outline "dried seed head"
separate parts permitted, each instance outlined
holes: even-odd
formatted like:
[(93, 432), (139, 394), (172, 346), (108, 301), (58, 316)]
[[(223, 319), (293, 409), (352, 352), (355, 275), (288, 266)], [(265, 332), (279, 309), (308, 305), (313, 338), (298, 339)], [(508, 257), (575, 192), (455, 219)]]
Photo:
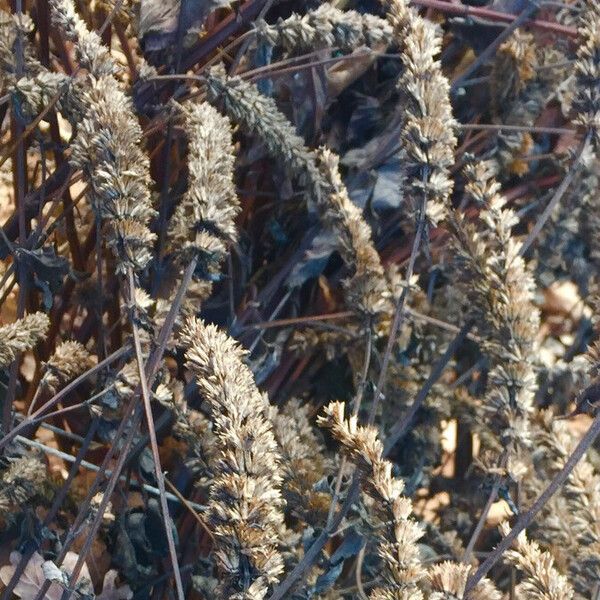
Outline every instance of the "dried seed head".
[(507, 102), (513, 101), (524, 89), (527, 83), (535, 77), (537, 66), (537, 58), (532, 34), (516, 31), (510, 38), (499, 47), (495, 57), (491, 78), (491, 85), (492, 99), (496, 112), (502, 114), (502, 105)]
[[(429, 597), (430, 600), (463, 600), (465, 597), (465, 588), (471, 569), (470, 565), (445, 561), (430, 568), (428, 572), (428, 578), (433, 592)], [(485, 579), (476, 585), (469, 595), (469, 600), (501, 600), (502, 595), (489, 580)]]
[(319, 206), (322, 219), (338, 236), (342, 258), (354, 271), (353, 277), (344, 282), (345, 293), (349, 305), (362, 315), (372, 316), (392, 313), (391, 299), (392, 295), (378, 254), (372, 242), (370, 228), (364, 219), (360, 210), (350, 199), (340, 176), (338, 166), (339, 158), (328, 149), (322, 148), (319, 153), (320, 163), (325, 179), (329, 182), (331, 191), (326, 202)]
[(46, 466), (38, 456), (32, 454), (11, 461), (7, 470), (3, 474), (0, 483), (0, 515), (7, 516), (15, 511), (23, 509), (25, 504), (40, 493), (43, 484), (47, 478)]
[(467, 181), (465, 188), (466, 195), (482, 206), (480, 217), (484, 229), (480, 232), (456, 219), (452, 223), (457, 253), (457, 273), (464, 286), (470, 309), (475, 312), (478, 322), (487, 324), (487, 348), (500, 360), (507, 358), (516, 362), (531, 360), (539, 325), (539, 312), (533, 305), (534, 278), (519, 253), (521, 245), (512, 235), (512, 229), (518, 221), (514, 211), (505, 207), (506, 200), (500, 195), (500, 187), (493, 176), (493, 166), (484, 162), (465, 166)]
[[(23, 112), (28, 118), (32, 118), (41, 113), (44, 108), (48, 106), (53, 99), (57, 94), (62, 95), (68, 87), (70, 83), (70, 78), (62, 73), (52, 73), (48, 71), (42, 71), (34, 76), (21, 78), (14, 85), (14, 89), (21, 102)], [(59, 107), (61, 110), (68, 111), (68, 102), (63, 102), (59, 101)]]
[[(383, 445), (379, 439), (377, 429), (371, 426), (360, 426), (356, 416), (345, 419), (345, 404), (340, 402), (332, 402), (324, 410), (324, 414), (318, 418), (319, 425), (329, 429), (336, 440), (341, 443), (348, 456), (366, 475), (366, 490), (375, 500), (381, 511), (382, 526), (379, 535), (378, 553), (383, 565), (383, 584), (373, 590), (370, 596), (371, 600), (379, 600), (398, 597), (417, 600), (424, 597), (417, 584), (426, 575), (422, 565), (418, 543), (424, 532), (417, 522), (411, 519), (412, 503), (410, 499), (402, 495), (404, 488), (403, 480), (392, 475), (392, 463), (383, 458)], [(403, 595), (395, 596), (394, 591), (400, 591)]]
[(215, 327), (194, 318), (189, 318), (182, 333), (181, 341), (186, 350), (186, 364), (195, 376), (201, 393), (209, 406), (214, 426), (216, 457), (212, 469), (215, 474), (210, 491), (208, 518), (215, 536), (215, 551), (218, 567), (222, 575), (220, 586), (221, 593), (228, 598), (263, 599), (267, 594), (270, 586), (279, 580), (284, 564), (277, 543), (284, 530), (281, 491), (280, 458), (268, 415), (268, 399), (257, 390), (251, 371), (243, 362), (244, 353), (237, 343)]
[(233, 179), (234, 159), (231, 126), (228, 119), (222, 116), (208, 103), (183, 107), (185, 127), (188, 134), (188, 188), (171, 219), (169, 230), (169, 248), (180, 263), (186, 264), (193, 255), (199, 258), (199, 269), (208, 280), (215, 276), (229, 244), (238, 238), (234, 220), (240, 210)]
[(68, 39), (74, 43), (79, 63), (93, 76), (99, 78), (116, 73), (116, 66), (108, 50), (103, 44), (98, 34), (88, 29), (87, 25), (76, 12), (73, 0), (51, 0), (52, 18), (54, 25), (62, 31)]
[[(524, 531), (516, 538), (513, 549), (504, 553), (508, 560), (524, 575), (524, 579), (518, 584), (516, 591), (519, 597), (529, 600), (572, 600), (574, 592), (566, 577), (560, 574), (554, 565), (554, 560), (550, 553), (542, 551), (537, 543), (528, 540)], [(511, 529), (506, 522), (501, 525), (501, 531), (503, 535), (507, 535)]]
[(47, 363), (44, 364), (44, 374), (41, 381), (41, 385), (46, 386), (50, 393), (55, 394), (59, 388), (94, 366), (96, 361), (94, 356), (92, 356), (82, 344), (76, 341), (66, 341), (59, 344)]
[(43, 313), (37, 312), (24, 317), (11, 324), (0, 327), (0, 368), (4, 368), (14, 361), (18, 353), (31, 349), (37, 342), (44, 338), (50, 323), (48, 317)]
[[(23, 13), (12, 15), (0, 10), (0, 93), (10, 92), (14, 94), (14, 103), (21, 115), (27, 119), (32, 119), (36, 116), (58, 95), (58, 106), (61, 111), (67, 113), (77, 110), (69, 100), (67, 92), (71, 84), (71, 79), (63, 73), (52, 73), (41, 64), (37, 58), (35, 49), (30, 42), (29, 38), (35, 26), (29, 16)], [(16, 58), (18, 52), (22, 52), (24, 59), (18, 70)], [(21, 45), (20, 50), (16, 46), (20, 35)]]
[(391, 40), (392, 29), (388, 21), (369, 14), (361, 14), (353, 10), (342, 11), (327, 3), (323, 3), (317, 9), (309, 11), (303, 15), (293, 14), (286, 19), (280, 19), (272, 25), (260, 20), (254, 24), (258, 43), (263, 43), (280, 48), (289, 53), (311, 52), (318, 48), (328, 48), (335, 47), (345, 52), (350, 52), (361, 46), (375, 47), (383, 44), (388, 45)]
[(112, 77), (108, 76), (98, 79), (90, 79), (90, 85), (83, 94), (82, 103), (87, 109), (84, 119), (79, 125), (72, 147), (71, 161), (76, 167), (81, 168), (88, 183), (90, 200), (99, 218), (106, 220), (108, 244), (118, 258), (117, 270), (124, 273), (130, 265), (135, 270), (143, 270), (152, 259), (152, 246), (155, 236), (149, 229), (148, 225), (155, 212), (151, 206), (149, 164), (148, 158), (140, 147), (141, 129), (136, 119), (130, 101), (120, 89)]
[[(549, 539), (565, 548), (572, 582), (578, 593), (588, 596), (592, 594), (597, 584), (600, 561), (598, 550), (600, 546), (600, 516), (597, 511), (600, 506), (600, 476), (589, 458), (585, 455), (573, 469), (562, 491), (564, 510), (557, 514), (549, 514), (546, 522), (557, 521), (554, 529), (561, 533), (566, 530), (565, 539)], [(574, 451), (579, 439), (565, 420), (556, 420), (551, 410), (538, 414), (535, 441), (545, 462), (538, 461), (537, 468), (544, 468), (540, 475), (551, 477), (564, 468), (567, 461)]]
[(281, 410), (271, 407), (271, 418), (274, 434), (279, 446), (281, 457), (281, 467), (284, 478), (282, 488), (288, 507), (295, 516), (310, 524), (318, 524), (326, 516), (331, 500), (331, 495), (315, 489), (316, 485), (328, 474), (328, 461), (324, 459), (325, 451), (322, 441), (317, 437), (308, 417), (309, 404), (301, 405), (298, 400), (292, 399)]
[(291, 178), (297, 179), (306, 188), (307, 200), (317, 203), (323, 202), (329, 191), (328, 185), (322, 176), (317, 166), (315, 153), (304, 146), (304, 142), (286, 117), (281, 112), (272, 98), (262, 94), (254, 84), (245, 81), (238, 77), (227, 77), (222, 65), (211, 69), (207, 75), (208, 100), (213, 104), (221, 104), (225, 112), (233, 122), (241, 125), (246, 132), (256, 136), (266, 147), (271, 156), (282, 163)]
[(434, 226), (447, 215), (453, 184), (449, 171), (454, 162), (454, 152), (457, 141), (454, 132), (455, 123), (449, 98), (450, 85), (442, 73), (438, 55), (441, 49), (441, 36), (436, 26), (422, 18), (414, 8), (409, 7), (405, 0), (382, 0), (387, 10), (387, 17), (394, 30), (394, 36), (402, 51), (402, 59), (405, 69), (398, 83), (401, 96), (401, 109), (404, 115), (401, 137), (401, 146), (404, 153), (409, 185), (414, 197), (422, 199), (425, 203), (426, 216)]
[(0, 90), (3, 94), (11, 87), (15, 85), (17, 78), (16, 53), (16, 42), (20, 34), (23, 44), (24, 61), (22, 76), (32, 77), (44, 70), (44, 69), (35, 56), (34, 50), (27, 41), (27, 37), (34, 30), (34, 23), (26, 13), (11, 14), (0, 9)]
[[(493, 367), (489, 377), (490, 390), (478, 415), (478, 421), (483, 430), (489, 428), (493, 435), (486, 438), (490, 441), (495, 440), (518, 454), (520, 448), (528, 448), (532, 445), (529, 421), (533, 406), (533, 395), (535, 388), (534, 360), (537, 334), (539, 330), (539, 312), (533, 304), (534, 283), (532, 274), (519, 253), (521, 245), (512, 235), (512, 229), (518, 220), (513, 210), (505, 208), (505, 199), (499, 194), (499, 187), (493, 176), (493, 169), (488, 162), (475, 165), (471, 164), (465, 168), (466, 179), (465, 194), (483, 207), (480, 212), (481, 230), (455, 216), (448, 220), (454, 235), (454, 245), (456, 252), (456, 276), (466, 309), (476, 321), (482, 335), (484, 348), (493, 359)], [(509, 457), (509, 465), (517, 466), (516, 454)], [(522, 473), (520, 469), (510, 474), (519, 479)]]

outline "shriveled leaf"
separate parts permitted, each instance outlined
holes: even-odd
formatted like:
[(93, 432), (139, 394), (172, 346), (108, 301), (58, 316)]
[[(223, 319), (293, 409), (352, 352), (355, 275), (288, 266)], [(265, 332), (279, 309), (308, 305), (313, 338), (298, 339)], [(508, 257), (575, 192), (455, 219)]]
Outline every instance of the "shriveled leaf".
[[(14, 589), (14, 594), (23, 600), (34, 600), (48, 578), (53, 581), (46, 592), (40, 600), (60, 600), (65, 588), (59, 582), (66, 583), (78, 559), (78, 555), (72, 552), (67, 552), (62, 569), (58, 568), (52, 561), (45, 561), (39, 553), (35, 552), (29, 560)], [(0, 579), (4, 585), (8, 585), (22, 558), (20, 552), (12, 552), (10, 556), (10, 565), (6, 565), (0, 568)], [(92, 592), (89, 572), (85, 563), (82, 569), (77, 587), (85, 593)]]
[(181, 34), (184, 35), (193, 30), (199, 30), (210, 13), (217, 9), (231, 5), (231, 0), (142, 0), (140, 5), (139, 34), (144, 41), (146, 50), (162, 50), (176, 41), (179, 27), (181, 27)]
[(312, 245), (306, 252), (302, 260), (295, 265), (287, 281), (289, 287), (298, 287), (302, 285), (310, 279), (318, 277), (324, 270), (331, 256), (339, 246), (339, 240), (333, 232), (325, 231), (314, 237)]
[(96, 600), (129, 600), (133, 597), (133, 593), (131, 589), (128, 585), (117, 586), (116, 581), (118, 574), (116, 570), (112, 569), (105, 574), (102, 592), (96, 596)]
[(68, 274), (70, 269), (69, 262), (65, 257), (57, 256), (55, 249), (52, 247), (44, 247), (33, 250), (22, 248), (15, 249), (15, 258), (18, 272), (25, 270), (28, 275), (31, 276), (35, 284), (43, 293), (43, 302), (47, 311), (52, 307), (53, 297), (62, 287), (64, 278)]

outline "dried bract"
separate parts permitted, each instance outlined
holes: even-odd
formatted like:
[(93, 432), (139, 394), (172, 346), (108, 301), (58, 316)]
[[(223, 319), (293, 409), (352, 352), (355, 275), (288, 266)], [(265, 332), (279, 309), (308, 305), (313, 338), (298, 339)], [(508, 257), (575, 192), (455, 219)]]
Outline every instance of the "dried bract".
[(56, 27), (63, 31), (69, 40), (74, 42), (77, 54), (77, 59), (83, 67), (92, 75), (99, 78), (114, 74), (116, 70), (116, 65), (97, 33), (89, 29), (87, 25), (77, 13), (73, 0), (51, 0), (52, 18)]
[[(527, 600), (569, 600), (573, 598), (574, 592), (566, 577), (558, 573), (554, 564), (554, 560), (550, 554), (541, 550), (537, 543), (528, 540), (524, 531), (517, 538), (513, 549), (506, 552), (506, 556), (511, 563), (524, 574), (524, 578), (517, 587), (516, 592), (519, 598)], [(503, 534), (507, 535), (510, 529), (507, 523), (504, 523), (501, 528)]]
[[(429, 600), (463, 600), (465, 597), (465, 589), (467, 581), (471, 571), (471, 565), (456, 563), (445, 561), (430, 568), (428, 572), (428, 579), (432, 589), (433, 593), (429, 596)], [(468, 596), (470, 600), (501, 600), (502, 595), (489, 580), (484, 579), (475, 586)]]

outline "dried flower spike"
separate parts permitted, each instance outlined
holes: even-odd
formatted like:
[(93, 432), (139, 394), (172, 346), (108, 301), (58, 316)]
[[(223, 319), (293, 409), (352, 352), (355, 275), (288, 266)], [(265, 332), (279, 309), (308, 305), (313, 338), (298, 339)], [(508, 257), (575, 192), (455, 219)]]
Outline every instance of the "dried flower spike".
[(251, 372), (243, 362), (244, 353), (236, 342), (212, 325), (206, 325), (200, 320), (191, 317), (187, 322), (181, 337), (181, 343), (186, 349), (186, 364), (195, 376), (201, 393), (209, 406), (214, 426), (216, 457), (212, 470), (215, 474), (211, 487), (207, 518), (213, 529), (217, 564), (222, 577), (220, 591), (222, 597), (251, 600), (265, 598), (271, 585), (278, 581), (283, 569), (283, 563), (277, 542), (284, 530), (278, 448), (268, 417), (268, 399), (257, 389)]
[(576, 115), (574, 121), (578, 125), (587, 133), (591, 134), (591, 140), (597, 154), (600, 150), (600, 13), (600, 6), (596, 0), (585, 0), (581, 17), (581, 26), (579, 30), (580, 43), (575, 64), (575, 83), (576, 87), (573, 102), (573, 109)]
[(281, 49), (288, 53), (312, 52), (319, 48), (336, 48), (345, 52), (350, 52), (361, 46), (375, 47), (379, 45), (386, 45), (390, 43), (392, 31), (389, 23), (385, 20), (369, 14), (361, 14), (353, 10), (341, 11), (325, 1), (317, 8), (308, 12), (304, 15), (293, 14), (286, 19), (279, 19), (276, 23), (271, 25), (261, 20), (254, 24), (258, 41)]
[(408, 177), (407, 182), (414, 198), (420, 198), (428, 219), (434, 226), (447, 215), (453, 184), (449, 171), (454, 162), (454, 152), (457, 141), (454, 132), (455, 123), (449, 98), (450, 85), (442, 72), (440, 62), (437, 56), (441, 50), (441, 35), (434, 24), (422, 18), (414, 8), (409, 7), (405, 0), (383, 0), (388, 12), (387, 17), (394, 29), (394, 36), (402, 50), (402, 59), (405, 69), (398, 83), (401, 96), (401, 109), (404, 113), (401, 137), (401, 147), (404, 152)]
[[(524, 531), (517, 538), (513, 549), (506, 552), (506, 557), (524, 575), (524, 579), (520, 582), (516, 589), (517, 597), (527, 600), (569, 600), (573, 598), (574, 592), (566, 577), (559, 573), (554, 565), (554, 560), (550, 554), (541, 550), (536, 542), (528, 541)], [(501, 527), (502, 535), (507, 535), (510, 530), (509, 524), (505, 522)]]
[(44, 374), (41, 381), (41, 385), (45, 386), (53, 395), (58, 389), (89, 369), (95, 364), (95, 359), (82, 344), (76, 341), (66, 341), (59, 344), (54, 352), (48, 361), (44, 366)]
[(89, 30), (86, 24), (77, 13), (73, 0), (51, 0), (53, 24), (62, 31), (70, 41), (74, 42), (79, 63), (92, 75), (99, 78), (112, 75), (116, 72), (116, 65), (97, 33)]
[(424, 532), (417, 522), (410, 518), (412, 510), (412, 501), (403, 495), (404, 481), (392, 475), (392, 463), (383, 458), (383, 445), (379, 439), (377, 430), (371, 426), (360, 426), (356, 416), (345, 419), (345, 404), (340, 402), (332, 402), (324, 410), (324, 414), (318, 418), (318, 424), (330, 430), (334, 438), (341, 443), (349, 457), (366, 476), (366, 489), (380, 508), (382, 514), (378, 554), (383, 564), (382, 583), (370, 592), (370, 600), (407, 599), (418, 600), (424, 597), (418, 585), (425, 575), (425, 571), (422, 565), (418, 543)]
[(328, 462), (325, 458), (325, 448), (315, 433), (308, 417), (309, 404), (301, 405), (298, 400), (292, 399), (280, 411), (271, 406), (271, 418), (275, 437), (278, 443), (281, 455), (281, 467), (284, 478), (282, 488), (289, 509), (302, 520), (311, 524), (316, 524), (327, 515), (331, 497), (325, 492), (315, 490), (316, 484), (326, 476), (328, 471)]
[(79, 125), (72, 147), (71, 162), (82, 170), (89, 187), (89, 197), (98, 217), (107, 221), (108, 244), (118, 258), (117, 271), (123, 273), (130, 267), (137, 271), (144, 270), (152, 258), (152, 246), (155, 236), (148, 228), (149, 222), (155, 213), (151, 205), (149, 165), (148, 159), (140, 146), (141, 129), (135, 117), (131, 103), (110, 75), (96, 80), (90, 79), (90, 85), (83, 94), (82, 103), (88, 108), (84, 118)]
[(234, 220), (239, 210), (239, 203), (236, 195), (233, 177), (234, 159), (231, 126), (228, 119), (222, 116), (208, 103), (183, 107), (185, 127), (189, 138), (188, 161), (188, 188), (170, 220), (169, 241), (170, 250), (181, 264), (186, 264), (193, 257), (199, 258), (199, 268), (204, 278), (213, 279), (218, 273), (219, 265), (226, 253), (228, 244), (238, 239)]
[(372, 317), (379, 314), (391, 314), (391, 291), (379, 256), (372, 242), (371, 231), (360, 210), (350, 199), (340, 176), (338, 166), (338, 157), (328, 149), (322, 148), (319, 154), (321, 168), (332, 190), (328, 197), (328, 201), (319, 206), (322, 220), (337, 234), (340, 245), (340, 252), (346, 264), (355, 270), (353, 276), (343, 283), (348, 304), (360, 314)]
[(329, 186), (318, 169), (316, 154), (305, 146), (303, 141), (289, 121), (278, 108), (274, 100), (262, 94), (254, 84), (245, 81), (238, 77), (227, 77), (221, 64), (211, 69), (207, 75), (208, 100), (213, 104), (221, 104), (225, 112), (234, 123), (240, 124), (247, 133), (255, 135), (266, 147), (271, 156), (282, 163), (291, 178), (297, 178), (300, 184), (306, 187), (307, 200), (317, 203), (323, 202), (329, 191)]
[(530, 271), (519, 253), (520, 243), (512, 237), (512, 229), (518, 220), (513, 210), (504, 207), (506, 202), (499, 192), (500, 188), (493, 176), (491, 164), (480, 162), (464, 168), (467, 181), (464, 194), (481, 207), (480, 218), (484, 226), (481, 231), (457, 217), (450, 219), (456, 253), (456, 273), (460, 288), (463, 292), (467, 309), (477, 322), (484, 339), (484, 348), (492, 357), (494, 367), (490, 374), (490, 390), (480, 416), (484, 428), (491, 428), (491, 440), (499, 435), (502, 446), (531, 447), (529, 417), (533, 407), (533, 392), (535, 388), (534, 353), (539, 325), (539, 313), (533, 304), (534, 281)]
[(22, 44), (23, 60), (21, 76), (32, 76), (45, 70), (36, 57), (34, 49), (28, 42), (28, 37), (34, 29), (35, 25), (31, 18), (25, 13), (12, 14), (0, 9), (0, 90), (4, 91), (8, 87), (15, 85), (17, 78), (17, 65), (16, 61), (17, 51), (17, 40), (20, 36)]
[(0, 327), (0, 368), (4, 368), (16, 359), (17, 354), (30, 349), (39, 341), (43, 339), (49, 327), (49, 318), (43, 313), (37, 312), (26, 316), (11, 324)]

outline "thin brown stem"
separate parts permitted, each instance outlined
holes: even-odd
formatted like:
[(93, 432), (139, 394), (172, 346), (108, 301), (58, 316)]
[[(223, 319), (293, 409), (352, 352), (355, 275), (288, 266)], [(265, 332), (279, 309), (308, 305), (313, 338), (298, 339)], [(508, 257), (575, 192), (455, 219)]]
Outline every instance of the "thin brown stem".
[(385, 384), (388, 370), (397, 336), (404, 319), (405, 309), (417, 255), (425, 227), (426, 216), (425, 211), (426, 200), (423, 198), (420, 206), (416, 232), (406, 272), (405, 278), (406, 284), (401, 294), (397, 304), (383, 359), (380, 373), (375, 390), (374, 396), (369, 415), (369, 425), (374, 423), (378, 406)]
[(67, 395), (79, 386), (83, 382), (91, 376), (110, 364), (129, 353), (131, 349), (129, 345), (125, 345), (113, 353), (93, 367), (89, 369), (66, 386), (50, 399), (46, 402), (29, 417), (25, 419), (18, 425), (0, 439), (0, 450), (4, 448), (15, 436), (19, 434), (27, 428), (46, 411), (55, 406)]
[[(185, 599), (178, 562), (168, 506), (165, 494), (164, 472), (162, 471), (150, 398), (150, 392), (145, 374), (141, 343), (137, 321), (137, 316), (133, 315), (131, 322), (133, 334), (135, 353), (141, 385), (142, 396), (154, 466), (155, 475), (160, 493), (160, 503), (171, 562), (174, 574), (176, 588), (179, 600)], [(128, 274), (130, 309), (134, 312), (135, 284), (133, 269), (129, 268)]]
[(566, 127), (550, 127), (518, 125), (494, 124), (468, 123), (464, 124), (460, 123), (455, 126), (461, 130), (481, 130), (504, 131), (525, 132), (534, 133), (557, 134), (555, 135), (571, 134), (575, 132), (575, 129)]
[(243, 326), (244, 330), (257, 328), (258, 329), (265, 329), (277, 327), (286, 327), (291, 325), (304, 324), (329, 320), (345, 319), (355, 315), (354, 311), (343, 311), (335, 313), (330, 313), (319, 315), (312, 315), (260, 322)]
[(183, 496), (175, 486), (165, 477), (164, 481), (171, 490), (174, 496), (176, 496), (183, 505), (185, 506), (202, 528), (212, 540), (214, 540), (214, 536), (206, 523), (198, 513), (193, 504)]
[[(498, 11), (484, 7), (466, 5), (459, 2), (454, 2), (443, 0), (411, 0), (413, 4), (438, 10), (446, 14), (477, 17), (498, 22), (511, 23), (518, 17), (507, 12)], [(559, 23), (535, 19), (527, 20), (525, 24), (530, 27), (572, 37), (577, 37), (577, 32), (576, 28), (563, 25)]]
[(582, 160), (591, 139), (591, 133), (588, 132), (578, 149), (574, 159), (567, 174), (563, 179), (556, 191), (525, 240), (522, 245), (519, 251), (520, 256), (524, 255), (540, 233), (543, 227), (562, 198), (578, 172)]
[(564, 466), (555, 476), (546, 488), (533, 504), (530, 509), (519, 517), (513, 527), (467, 582), (464, 596), (468, 598), (468, 594), (501, 558), (503, 554), (512, 544), (519, 534), (529, 526), (537, 515), (551, 498), (564, 484), (575, 467), (591, 446), (600, 433), (600, 412), (595, 417), (591, 425), (567, 460)]

